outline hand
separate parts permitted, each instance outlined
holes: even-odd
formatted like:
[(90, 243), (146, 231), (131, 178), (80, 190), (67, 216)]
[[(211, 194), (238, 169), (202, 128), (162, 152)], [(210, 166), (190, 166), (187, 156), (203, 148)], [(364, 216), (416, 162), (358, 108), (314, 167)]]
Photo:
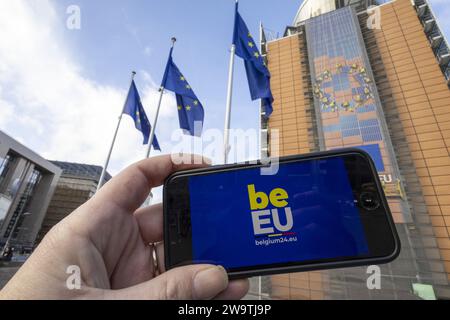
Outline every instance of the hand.
[[(142, 161), (129, 167), (106, 184), (96, 195), (53, 228), (47, 235), (22, 267), (0, 293), (0, 298), (7, 299), (214, 299), (241, 299), (248, 290), (248, 280), (229, 281), (225, 271), (221, 266), (203, 265), (195, 265), (177, 268), (166, 272), (164, 266), (162, 205), (158, 204), (145, 208), (139, 208), (153, 187), (160, 186), (168, 175), (175, 171), (205, 166), (206, 165), (174, 165), (170, 156), (162, 156)], [(81, 273), (81, 290), (70, 290), (66, 284), (69, 275), (65, 272), (69, 266), (79, 266)]]

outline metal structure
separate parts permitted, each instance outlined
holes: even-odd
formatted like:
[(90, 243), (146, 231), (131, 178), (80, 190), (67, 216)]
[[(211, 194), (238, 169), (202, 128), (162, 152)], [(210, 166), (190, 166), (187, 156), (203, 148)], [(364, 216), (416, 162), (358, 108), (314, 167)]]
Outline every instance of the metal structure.
[(34, 152), (0, 131), (0, 250), (2, 254), (8, 248), (13, 248), (17, 251), (31, 251), (55, 188), (61, 174), (61, 169), (44, 159)]
[[(269, 286), (270, 298), (311, 299), (415, 299), (417, 286), (432, 286), (438, 298), (450, 298), (448, 259), (445, 255), (449, 234), (440, 232), (439, 219), (449, 214), (437, 199), (444, 197), (440, 185), (447, 185), (447, 169), (436, 170), (434, 166), (443, 166), (448, 157), (445, 150), (441, 151), (447, 140), (440, 132), (440, 124), (450, 123), (446, 110), (450, 96), (438, 65), (448, 82), (449, 46), (426, 0), (365, 1), (306, 0), (300, 8), (293, 25), (287, 27), (282, 38), (268, 36), (268, 31), (262, 38), (262, 52), (267, 60), (274, 90), (274, 112), (268, 123), (261, 114), (261, 157), (272, 156), (270, 139), (271, 131), (278, 130), (281, 134), (280, 147), (281, 155), (309, 152), (346, 146), (358, 147), (378, 144), (381, 153), (379, 170), (402, 243), (402, 254), (395, 262), (380, 267), (383, 286), (381, 290), (368, 290), (366, 286), (367, 274), (365, 268), (356, 268), (299, 274), (271, 276)], [(382, 29), (370, 29), (366, 21), (370, 13), (367, 9), (374, 4), (381, 4), (380, 12), (383, 20)], [(431, 194), (428, 185), (433, 185), (432, 179), (437, 182)], [(432, 59), (431, 50), (437, 59), (437, 63)], [(435, 159), (437, 152), (443, 159)], [(353, 6), (352, 10), (340, 7)]]
[(432, 49), (439, 63), (439, 65), (448, 82), (449, 87), (450, 85), (450, 47), (441, 29), (437, 20), (436, 16), (433, 11), (427, 0), (414, 0), (414, 5), (417, 12), (419, 18), (423, 26), (426, 35), (430, 43)]

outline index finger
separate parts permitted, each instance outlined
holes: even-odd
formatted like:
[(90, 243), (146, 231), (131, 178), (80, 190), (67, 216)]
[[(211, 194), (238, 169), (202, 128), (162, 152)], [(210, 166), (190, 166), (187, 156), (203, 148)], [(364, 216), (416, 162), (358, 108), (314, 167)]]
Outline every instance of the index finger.
[(165, 155), (143, 160), (130, 166), (103, 186), (99, 191), (92, 199), (92, 201), (101, 203), (107, 201), (116, 205), (121, 209), (132, 213), (141, 206), (148, 196), (152, 188), (162, 185), (167, 177), (171, 174), (177, 171), (199, 168), (208, 166), (207, 159), (197, 155), (192, 155), (184, 156), (183, 159), (190, 159), (189, 163), (175, 164), (170, 155)]

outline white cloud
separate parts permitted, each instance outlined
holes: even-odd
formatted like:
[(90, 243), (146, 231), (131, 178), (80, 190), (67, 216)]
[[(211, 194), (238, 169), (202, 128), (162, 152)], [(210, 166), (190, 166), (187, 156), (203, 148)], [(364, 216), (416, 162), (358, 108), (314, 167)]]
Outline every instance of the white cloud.
[[(58, 30), (64, 29), (63, 19), (59, 19), (51, 1), (44, 0), (36, 1), (14, 0), (16, 1), (0, 1), (0, 129), (4, 130), (14, 137), (23, 137), (26, 145), (47, 158), (68, 161), (102, 165), (108, 149), (117, 120), (125, 98), (128, 84), (124, 81), (124, 87), (118, 88), (103, 85), (82, 75), (82, 67), (77, 62), (76, 53), (70, 52)], [(110, 171), (114, 173), (131, 163), (142, 158), (146, 150), (142, 143), (142, 134), (136, 130), (130, 117), (124, 116), (118, 140), (113, 154)], [(158, 97), (157, 87), (148, 73), (143, 72), (138, 84), (145, 107), (151, 120), (153, 118)], [(176, 112), (174, 105), (174, 99), (165, 97), (157, 132), (162, 137), (169, 139), (171, 132), (177, 127)], [(168, 141), (160, 141), (168, 152), (170, 146)]]
[[(61, 32), (65, 26), (64, 19), (59, 19), (51, 0), (15, 0), (13, 1), (0, 1), (0, 129), (48, 159), (103, 165), (128, 88), (128, 75), (124, 75), (123, 85), (119, 88), (105, 85), (85, 76), (83, 72), (83, 67), (77, 60), (77, 52), (71, 52)], [(142, 145), (142, 134), (134, 128), (134, 123), (130, 117), (124, 116), (109, 168), (110, 173), (115, 174), (126, 166), (143, 158), (146, 153), (146, 146)], [(171, 142), (172, 133), (179, 127), (175, 99), (172, 93), (165, 93), (157, 130), (158, 137), (164, 152), (169, 154), (176, 142)], [(136, 82), (149, 118), (154, 120), (159, 94), (158, 89), (159, 85), (146, 70), (139, 70)], [(154, 191), (156, 201), (161, 201), (161, 188)], [(183, 142), (188, 145), (197, 138), (183, 137)], [(221, 154), (212, 157), (218, 164), (221, 160)], [(196, 146), (193, 152), (202, 153), (202, 147)], [(214, 143), (220, 148), (223, 140), (220, 139)], [(219, 110), (213, 108), (209, 106), (209, 110)], [(208, 114), (212, 119), (215, 114)], [(66, 14), (64, 10), (58, 14)]]
[(152, 52), (152, 48), (150, 46), (146, 46), (144, 49), (144, 54), (147, 56), (151, 56), (153, 51)]
[[(0, 100), (0, 128), (5, 126), (9, 118), (10, 119), (13, 115), (13, 106), (7, 102), (5, 101)], [(1, 96), (1, 91), (0, 93), (0, 98)], [(1, 90), (1, 86), (0, 88)]]

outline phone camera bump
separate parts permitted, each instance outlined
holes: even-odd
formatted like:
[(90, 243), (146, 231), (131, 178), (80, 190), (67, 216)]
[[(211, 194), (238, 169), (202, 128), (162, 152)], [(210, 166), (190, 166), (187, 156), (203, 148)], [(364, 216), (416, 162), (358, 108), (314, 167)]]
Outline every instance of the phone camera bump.
[(361, 205), (363, 208), (369, 211), (372, 211), (378, 209), (380, 206), (380, 202), (376, 194), (371, 192), (363, 192), (360, 197)]

